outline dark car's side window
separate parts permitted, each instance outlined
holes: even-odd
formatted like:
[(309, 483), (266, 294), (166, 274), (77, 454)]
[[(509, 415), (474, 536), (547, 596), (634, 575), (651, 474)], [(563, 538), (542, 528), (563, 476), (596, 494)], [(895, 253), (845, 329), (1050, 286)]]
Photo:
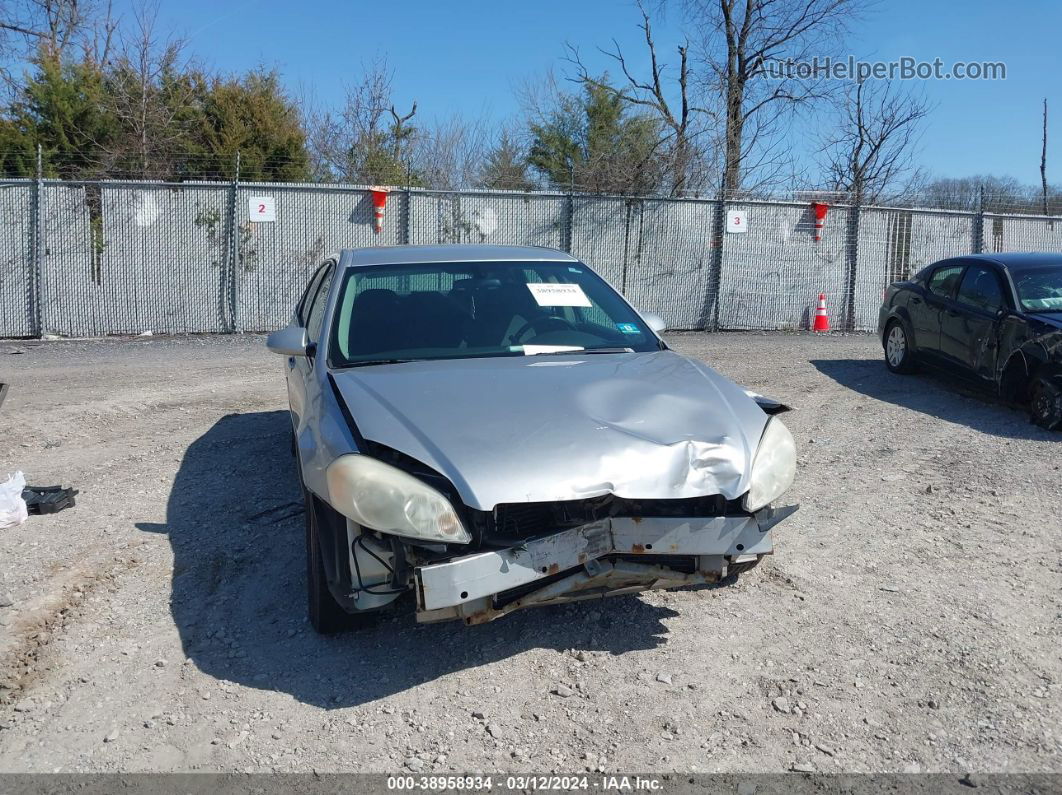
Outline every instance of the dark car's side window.
[(957, 298), (959, 302), (991, 312), (999, 311), (1004, 305), (1003, 293), (997, 274), (991, 269), (981, 265), (971, 265), (967, 270), (960, 285)]
[(928, 285), (929, 291), (938, 296), (949, 298), (953, 296), (955, 292), (955, 288), (962, 274), (964, 266), (960, 265), (948, 266), (937, 269), (930, 278)]
[(325, 269), (312, 300), (312, 304), (306, 321), (307, 336), (310, 342), (319, 342), (324, 316), (324, 312), (334, 269), (329, 265)]

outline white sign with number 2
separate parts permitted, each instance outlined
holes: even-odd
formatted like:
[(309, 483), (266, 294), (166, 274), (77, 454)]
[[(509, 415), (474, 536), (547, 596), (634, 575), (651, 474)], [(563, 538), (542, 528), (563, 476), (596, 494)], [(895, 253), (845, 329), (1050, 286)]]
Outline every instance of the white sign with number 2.
[(249, 221), (257, 223), (271, 223), (276, 221), (276, 209), (274, 196), (251, 196), (248, 200)]
[(743, 233), (747, 231), (747, 212), (742, 210), (727, 211), (726, 224), (726, 231), (730, 233)]

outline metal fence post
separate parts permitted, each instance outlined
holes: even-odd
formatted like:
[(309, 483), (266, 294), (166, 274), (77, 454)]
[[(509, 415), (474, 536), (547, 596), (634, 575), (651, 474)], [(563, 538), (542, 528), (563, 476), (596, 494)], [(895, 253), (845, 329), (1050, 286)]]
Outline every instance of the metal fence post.
[(237, 209), (240, 167), (240, 152), (237, 151), (235, 161), (235, 172), (230, 188), (230, 195), (228, 211), (229, 216), (227, 225), (228, 239), (226, 248), (227, 254), (227, 262), (221, 281), (220, 307), (222, 324), (225, 324), (225, 311), (228, 311), (228, 327), (230, 332), (239, 332), (237, 320), (237, 274), (239, 254), (237, 219)]
[(726, 211), (725, 193), (721, 192), (718, 199), (715, 203), (710, 232), (711, 251), (710, 272), (708, 282), (708, 293), (706, 301), (711, 303), (711, 313), (709, 319), (707, 310), (704, 314), (708, 331), (720, 331), (720, 305), (721, 301), (720, 292), (722, 280), (723, 256), (723, 240)]
[(42, 299), (43, 251), (43, 172), (42, 146), (38, 143), (37, 150), (36, 175), (31, 199), (30, 238), (31, 255), (30, 272), (30, 281), (27, 292), (28, 309), (31, 322), (31, 336), (42, 337), (44, 332)]
[(621, 275), (621, 295), (627, 296), (627, 287), (628, 265), (630, 254), (630, 240), (631, 228), (632, 200), (628, 198), (625, 202), (625, 226), (623, 256)]
[(849, 207), (847, 222), (845, 249), (846, 270), (845, 323), (845, 331), (853, 331), (856, 326), (856, 290), (858, 274), (859, 240), (859, 233), (861, 209), (861, 205), (858, 201)]
[(572, 253), (573, 242), (574, 216), (574, 195), (570, 190), (567, 195), (563, 233), (562, 232), (563, 250), (570, 254)]
[(405, 192), (405, 219), (404, 242), (408, 245), (413, 244), (413, 209), (411, 192), (411, 188), (407, 185)]
[(983, 252), (984, 230), (984, 197), (985, 193), (983, 184), (979, 188), (978, 209), (974, 219), (973, 230), (972, 253), (979, 254)]

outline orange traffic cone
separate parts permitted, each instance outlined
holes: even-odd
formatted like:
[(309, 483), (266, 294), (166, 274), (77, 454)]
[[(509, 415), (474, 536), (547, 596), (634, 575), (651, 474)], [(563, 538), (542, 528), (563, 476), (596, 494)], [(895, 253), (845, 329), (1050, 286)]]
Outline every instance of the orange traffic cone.
[(813, 332), (826, 332), (830, 331), (830, 325), (829, 318), (827, 314), (825, 294), (820, 294), (817, 307), (815, 313), (813, 328)]

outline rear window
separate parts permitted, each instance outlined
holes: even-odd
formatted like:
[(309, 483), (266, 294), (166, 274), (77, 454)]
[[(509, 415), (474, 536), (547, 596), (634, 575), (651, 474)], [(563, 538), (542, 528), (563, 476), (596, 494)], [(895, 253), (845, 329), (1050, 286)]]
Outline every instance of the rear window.
[(943, 267), (936, 270), (929, 279), (928, 288), (932, 293), (944, 297), (952, 297), (955, 293), (955, 289), (965, 267), (961, 265)]

